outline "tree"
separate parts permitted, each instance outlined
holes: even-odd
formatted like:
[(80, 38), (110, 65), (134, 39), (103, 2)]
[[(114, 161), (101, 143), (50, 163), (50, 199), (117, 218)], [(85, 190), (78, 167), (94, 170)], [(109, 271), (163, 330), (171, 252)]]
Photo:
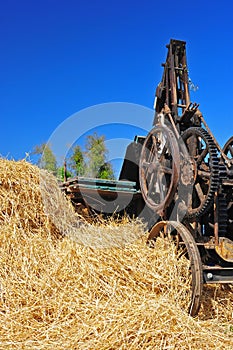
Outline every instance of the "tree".
[(63, 181), (65, 180), (65, 175), (66, 175), (66, 179), (70, 178), (71, 176), (72, 178), (72, 175), (70, 171), (66, 170), (66, 174), (65, 174), (65, 170), (64, 166), (62, 166), (58, 168), (57, 171), (57, 179)]
[[(114, 174), (111, 163), (107, 161), (108, 150), (105, 145), (105, 139), (104, 135), (100, 136), (96, 133), (86, 136), (85, 152), (84, 153), (79, 145), (74, 146), (72, 150), (72, 154), (67, 160), (67, 166), (68, 168), (66, 172), (67, 177), (76, 176), (82, 176), (105, 179), (114, 179)], [(64, 180), (65, 175), (64, 172), (64, 167), (58, 167), (55, 155), (53, 153), (49, 144), (43, 143), (43, 144), (35, 146), (32, 155), (38, 156), (37, 163), (38, 166), (51, 172), (60, 180)]]
[(96, 132), (92, 135), (88, 135), (86, 139), (86, 143), (85, 147), (86, 151), (85, 154), (87, 159), (87, 163), (85, 175), (86, 176), (97, 178), (113, 179), (114, 175), (113, 170), (111, 164), (107, 161), (107, 157), (108, 151), (105, 145), (105, 138), (103, 135), (99, 137)]
[(85, 165), (84, 156), (80, 146), (77, 145), (72, 149), (73, 153), (69, 159), (69, 166), (71, 170), (72, 171), (73, 171), (76, 176), (83, 176), (85, 172)]
[(46, 143), (43, 143), (43, 144), (35, 146), (33, 151), (32, 154), (40, 156), (39, 157), (37, 163), (37, 164), (39, 167), (47, 170), (55, 175), (57, 174), (57, 163), (56, 158), (51, 149), (50, 145)]
[(113, 179), (115, 178), (111, 163), (107, 162), (103, 164), (100, 168), (97, 175), (97, 178), (104, 179)]

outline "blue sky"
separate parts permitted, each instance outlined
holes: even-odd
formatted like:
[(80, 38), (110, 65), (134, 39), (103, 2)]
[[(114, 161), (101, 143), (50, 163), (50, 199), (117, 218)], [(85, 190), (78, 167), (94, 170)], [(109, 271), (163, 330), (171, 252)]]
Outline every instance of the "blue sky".
[(97, 104), (113, 102), (125, 102), (138, 104), (149, 108), (153, 107), (155, 89), (162, 76), (161, 64), (166, 58), (166, 46), (171, 38), (187, 41), (187, 54), (190, 78), (199, 88), (192, 96), (192, 101), (200, 103), (200, 108), (209, 126), (222, 146), (233, 133), (233, 114), (232, 110), (233, 82), (233, 41), (232, 37), (233, 15), (233, 4), (231, 0), (213, 1), (155, 1), (121, 0), (115, 1), (99, 0), (79, 1), (69, 0), (25, 1), (7, 0), (0, 3), (0, 105), (1, 123), (0, 154), (11, 159), (20, 159), (36, 145), (47, 141), (53, 132), (65, 119), (83, 109)]

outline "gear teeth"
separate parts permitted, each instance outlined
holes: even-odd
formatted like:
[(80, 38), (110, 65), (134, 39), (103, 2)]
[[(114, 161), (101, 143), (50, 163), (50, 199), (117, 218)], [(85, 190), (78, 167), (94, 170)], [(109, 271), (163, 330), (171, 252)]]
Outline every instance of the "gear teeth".
[(191, 135), (196, 135), (202, 137), (206, 143), (209, 151), (210, 157), (210, 165), (211, 175), (209, 187), (207, 195), (199, 210), (197, 211), (190, 211), (186, 214), (186, 218), (191, 219), (198, 218), (208, 212), (213, 202), (215, 192), (218, 190), (219, 184), (219, 160), (217, 154), (217, 149), (213, 140), (206, 130), (200, 127), (192, 127), (183, 132), (182, 137), (184, 141)]
[(218, 232), (219, 236), (226, 236), (227, 230), (228, 220), (227, 207), (227, 203), (225, 197), (223, 193), (219, 193), (218, 196), (218, 223), (219, 227)]
[(225, 164), (220, 161), (219, 164), (219, 178), (221, 183), (222, 181), (223, 180), (227, 178), (227, 170)]

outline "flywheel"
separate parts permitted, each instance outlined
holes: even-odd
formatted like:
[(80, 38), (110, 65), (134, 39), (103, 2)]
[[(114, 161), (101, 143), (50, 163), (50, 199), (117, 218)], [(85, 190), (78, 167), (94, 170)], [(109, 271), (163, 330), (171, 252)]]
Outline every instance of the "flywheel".
[(139, 165), (139, 174), (140, 186), (143, 198), (148, 207), (161, 216), (163, 216), (164, 211), (169, 205), (173, 199), (178, 184), (180, 171), (180, 158), (179, 147), (174, 133), (165, 125), (161, 126), (159, 125), (154, 127), (147, 136), (143, 144), (141, 154)]

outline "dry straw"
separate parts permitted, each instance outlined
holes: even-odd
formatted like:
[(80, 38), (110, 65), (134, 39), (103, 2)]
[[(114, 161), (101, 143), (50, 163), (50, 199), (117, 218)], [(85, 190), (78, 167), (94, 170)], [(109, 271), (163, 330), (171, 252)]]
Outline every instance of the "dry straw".
[[(175, 251), (162, 240), (158, 240), (155, 250), (145, 246), (146, 234), (140, 222), (126, 220), (122, 223), (109, 222), (98, 225), (84, 223), (73, 211), (71, 206), (61, 193), (53, 177), (45, 173), (41, 174), (39, 169), (25, 161), (17, 162), (0, 159), (1, 180), (0, 191), (0, 243), (1, 247), (0, 280), (0, 349), (121, 349), (233, 349), (233, 331), (232, 312), (233, 290), (231, 286), (216, 286), (205, 288), (203, 304), (199, 317), (191, 318), (185, 311), (188, 300), (187, 285), (184, 277), (185, 271), (185, 260), (177, 262)], [(111, 237), (115, 243), (111, 246)]]

